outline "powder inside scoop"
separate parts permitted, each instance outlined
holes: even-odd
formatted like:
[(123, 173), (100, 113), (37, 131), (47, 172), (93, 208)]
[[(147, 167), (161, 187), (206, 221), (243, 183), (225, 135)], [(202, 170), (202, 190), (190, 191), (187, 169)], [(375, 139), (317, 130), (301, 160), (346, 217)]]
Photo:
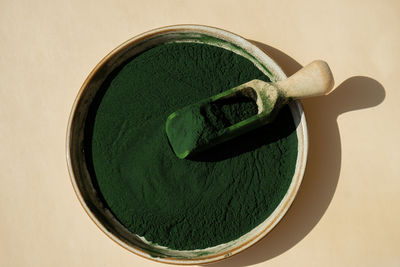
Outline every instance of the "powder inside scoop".
[(239, 92), (231, 95), (219, 98), (215, 100), (214, 97), (190, 105), (178, 110), (170, 115), (167, 119), (166, 124), (166, 132), (171, 146), (175, 153), (179, 158), (183, 158), (187, 157), (216, 144), (217, 138), (221, 138), (223, 134), (228, 132), (228, 127), (232, 126), (257, 114), (258, 107), (254, 99)]

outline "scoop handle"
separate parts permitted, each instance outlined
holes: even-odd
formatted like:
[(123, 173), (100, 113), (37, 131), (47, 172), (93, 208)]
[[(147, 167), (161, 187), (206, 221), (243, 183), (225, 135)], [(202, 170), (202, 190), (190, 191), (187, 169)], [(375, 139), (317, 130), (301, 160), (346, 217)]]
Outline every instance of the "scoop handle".
[(330, 92), (334, 85), (334, 80), (330, 69), (328, 65), (325, 61), (319, 60), (315, 60), (301, 69), (297, 72), (285, 80), (279, 81), (276, 84), (279, 89), (282, 90), (286, 97), (295, 98), (297, 99), (315, 96), (324, 95)]

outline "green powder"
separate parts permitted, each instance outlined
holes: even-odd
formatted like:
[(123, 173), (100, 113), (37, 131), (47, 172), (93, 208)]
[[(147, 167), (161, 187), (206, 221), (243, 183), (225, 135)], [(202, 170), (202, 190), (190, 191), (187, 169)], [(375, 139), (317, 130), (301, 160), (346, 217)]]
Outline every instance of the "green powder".
[[(297, 139), (294, 122), (288, 107), (283, 108), (274, 122), (197, 155), (189, 160), (178, 159), (170, 147), (165, 131), (165, 123), (168, 115), (178, 109), (254, 79), (270, 80), (247, 59), (227, 50), (209, 45), (189, 43), (172, 43), (155, 47), (130, 60), (110, 77), (104, 84), (91, 109), (92, 124), (88, 124), (85, 134), (89, 163), (102, 197), (116, 218), (130, 231), (160, 245), (182, 250), (207, 248), (236, 239), (264, 221), (275, 209), (287, 191), (295, 170), (297, 154)], [(219, 117), (224, 117), (224, 125), (232, 124), (239, 120), (254, 113), (254, 105), (245, 101), (245, 106), (222, 105), (209, 111), (211, 115), (217, 112)]]
[(166, 124), (166, 132), (171, 146), (176, 154), (180, 158), (184, 158), (188, 155), (190, 156), (203, 150), (212, 145), (218, 144), (217, 139), (221, 137), (228, 131), (228, 127), (254, 116), (258, 113), (258, 107), (255, 101), (252, 97), (245, 95), (240, 92), (236, 92), (228, 97), (223, 97), (216, 100), (214, 98), (219, 96), (212, 97), (190, 105), (171, 114), (168, 118)]
[(258, 110), (257, 103), (252, 99), (247, 97), (241, 96), (236, 97), (232, 97), (227, 99), (221, 99), (217, 101), (203, 107), (202, 111), (202, 115), (207, 121), (213, 129), (217, 130), (221, 130), (246, 119), (252, 116), (257, 114)]

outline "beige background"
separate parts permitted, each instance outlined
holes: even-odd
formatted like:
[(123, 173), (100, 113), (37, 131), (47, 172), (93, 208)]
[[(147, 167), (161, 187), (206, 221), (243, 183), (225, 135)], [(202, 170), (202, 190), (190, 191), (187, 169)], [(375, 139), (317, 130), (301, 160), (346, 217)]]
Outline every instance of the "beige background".
[(197, 23), (223, 28), (266, 45), (259, 44), (290, 74), (303, 65), (317, 58), (325, 59), (330, 64), (336, 80), (336, 90), (329, 96), (304, 101), (311, 139), (309, 160), (303, 184), (293, 206), (280, 224), (262, 241), (241, 254), (214, 266), (236, 267), (249, 265), (260, 266), (400, 266), (400, 145), (400, 106), (398, 102), (400, 95), (400, 1), (339, 0), (325, 1), (149, 1), (65, 1), (0, 0), (0, 215), (0, 266), (163, 266), (129, 253), (107, 238), (86, 215), (74, 194), (67, 171), (64, 153), (65, 130), (71, 106), (82, 83), (91, 70), (108, 52), (129, 38), (152, 28), (179, 23)]

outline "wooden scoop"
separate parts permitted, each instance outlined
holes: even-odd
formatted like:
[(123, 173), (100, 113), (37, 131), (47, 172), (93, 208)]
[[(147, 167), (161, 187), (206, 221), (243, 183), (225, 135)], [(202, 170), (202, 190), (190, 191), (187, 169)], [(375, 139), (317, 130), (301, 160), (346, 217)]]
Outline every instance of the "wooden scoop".
[[(183, 159), (189, 155), (206, 150), (211, 147), (236, 137), (272, 121), (282, 106), (286, 104), (291, 100), (327, 94), (333, 88), (334, 80), (330, 69), (327, 63), (320, 60), (316, 60), (303, 68), (287, 79), (273, 83), (269, 83), (259, 80), (253, 80), (241, 85), (173, 112), (167, 119), (166, 124), (166, 132), (171, 146), (178, 157)], [(218, 117), (221, 112), (207, 112), (212, 107), (217, 107), (219, 103), (226, 102), (235, 103), (235, 99), (242, 102), (244, 98), (247, 101), (254, 101), (257, 106), (257, 113), (247, 118), (232, 125), (228, 125), (218, 122)]]

